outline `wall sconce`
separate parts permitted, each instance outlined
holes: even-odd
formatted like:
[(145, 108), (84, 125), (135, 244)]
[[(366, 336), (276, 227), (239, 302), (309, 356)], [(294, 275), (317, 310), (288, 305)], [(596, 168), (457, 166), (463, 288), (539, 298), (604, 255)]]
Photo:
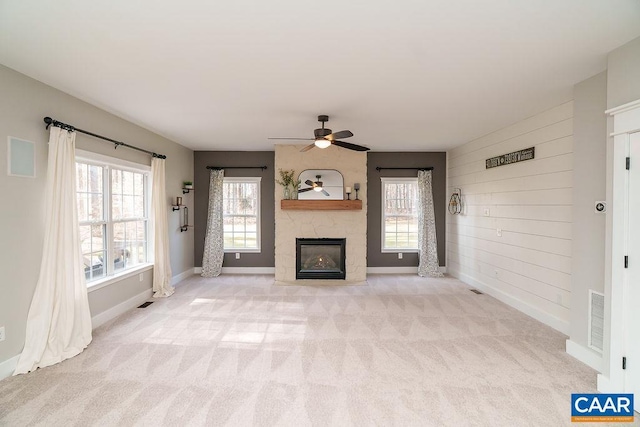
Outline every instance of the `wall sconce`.
[(188, 229), (190, 226), (188, 224), (188, 207), (185, 206), (183, 210), (183, 214), (182, 223), (180, 227), (180, 231), (183, 232), (188, 231)]

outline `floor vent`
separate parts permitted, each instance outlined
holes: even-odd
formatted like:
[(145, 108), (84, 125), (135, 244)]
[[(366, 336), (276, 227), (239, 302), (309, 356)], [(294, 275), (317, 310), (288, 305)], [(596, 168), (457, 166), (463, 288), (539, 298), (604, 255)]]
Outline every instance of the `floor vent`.
[(481, 295), (479, 294), (483, 294), (484, 293), (476, 289), (470, 289), (471, 292)]
[(145, 308), (154, 303), (152, 302), (146, 302), (141, 305), (137, 307), (139, 308)]
[(603, 352), (604, 310), (604, 294), (591, 290), (589, 290), (589, 335), (588, 346), (593, 349), (601, 353)]

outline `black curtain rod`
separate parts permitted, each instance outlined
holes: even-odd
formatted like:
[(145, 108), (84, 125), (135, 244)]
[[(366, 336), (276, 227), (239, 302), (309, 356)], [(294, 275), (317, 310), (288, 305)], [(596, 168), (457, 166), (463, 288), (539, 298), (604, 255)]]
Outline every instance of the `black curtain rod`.
[(232, 169), (257, 169), (266, 170), (268, 166), (231, 166), (227, 167), (215, 166), (207, 166), (206, 168), (211, 170)]
[(425, 171), (434, 169), (434, 167), (376, 167), (377, 172), (378, 171), (385, 170), (425, 170)]
[(46, 129), (50, 126), (56, 126), (68, 131), (74, 131), (82, 133), (101, 139), (111, 142), (115, 144), (115, 150), (119, 146), (123, 146), (146, 153), (158, 158), (162, 159), (166, 159), (166, 155), (159, 154), (124, 143), (110, 138), (106, 137), (84, 130), (77, 128), (73, 126), (53, 119), (49, 117), (45, 117), (43, 121), (47, 124)]

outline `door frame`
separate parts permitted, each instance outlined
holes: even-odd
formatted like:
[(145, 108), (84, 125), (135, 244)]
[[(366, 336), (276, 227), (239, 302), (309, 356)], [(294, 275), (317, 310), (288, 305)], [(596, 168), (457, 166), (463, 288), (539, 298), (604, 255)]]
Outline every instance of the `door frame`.
[(597, 384), (598, 391), (605, 393), (619, 393), (627, 391), (625, 384), (625, 372), (622, 368), (622, 358), (625, 354), (625, 338), (626, 318), (630, 303), (625, 304), (625, 298), (629, 284), (629, 272), (624, 266), (624, 257), (627, 253), (628, 208), (628, 175), (626, 167), (626, 159), (628, 155), (630, 134), (640, 131), (640, 99), (606, 111), (605, 113), (613, 118), (613, 131), (610, 135), (607, 151), (607, 197), (610, 207), (607, 211), (605, 253), (605, 325), (604, 372), (598, 375)]

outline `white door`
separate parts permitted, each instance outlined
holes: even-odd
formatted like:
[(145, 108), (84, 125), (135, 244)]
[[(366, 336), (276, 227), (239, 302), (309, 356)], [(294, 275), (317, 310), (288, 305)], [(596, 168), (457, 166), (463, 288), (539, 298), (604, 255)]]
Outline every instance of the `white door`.
[(625, 391), (635, 393), (635, 408), (637, 412), (640, 407), (640, 131), (629, 135), (629, 147), (630, 159), (628, 205), (628, 234), (627, 238), (629, 262), (627, 272), (626, 288), (624, 292), (625, 310), (625, 355), (627, 359), (627, 368), (625, 372)]

